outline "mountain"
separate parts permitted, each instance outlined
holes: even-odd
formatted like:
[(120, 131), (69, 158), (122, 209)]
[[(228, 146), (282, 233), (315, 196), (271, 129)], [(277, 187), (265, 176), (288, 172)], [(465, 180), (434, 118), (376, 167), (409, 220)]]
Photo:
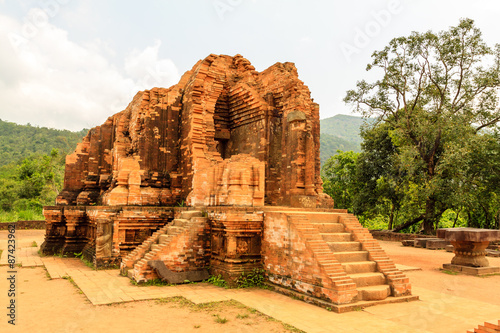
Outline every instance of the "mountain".
[(16, 163), (20, 162), (21, 160), (34, 154), (49, 154), (53, 148), (58, 149), (60, 153), (64, 155), (73, 151), (77, 145), (87, 133), (89, 131), (84, 129), (78, 132), (72, 132), (68, 130), (61, 130), (51, 129), (44, 127), (37, 127), (29, 125), (21, 125), (1, 120), (0, 118), (0, 166), (6, 165), (13, 162)]
[(345, 140), (341, 138), (332, 135), (321, 133), (320, 138), (320, 154), (321, 166), (326, 162), (328, 158), (336, 154), (337, 154), (337, 150), (348, 151), (360, 152), (360, 145), (354, 142)]
[[(52, 148), (58, 149), (63, 155), (72, 152), (78, 144), (87, 133), (87, 129), (77, 132), (73, 132), (66, 130), (59, 130), (33, 126), (29, 125), (21, 125), (0, 120), (0, 166), (8, 164), (12, 162), (16, 163), (25, 158), (37, 153), (46, 154), (50, 154)], [(356, 152), (360, 151), (360, 144), (362, 140), (359, 134), (360, 127), (364, 122), (363, 118), (346, 115), (337, 115), (332, 117), (320, 120), (320, 130), (321, 134), (320, 141), (320, 158), (322, 164), (331, 156), (336, 154), (337, 149), (345, 151), (352, 150)]]
[(323, 133), (338, 137), (347, 141), (352, 142), (359, 144), (363, 141), (362, 140), (359, 134), (360, 130), (360, 126), (364, 124), (364, 119), (360, 117), (345, 115), (340, 115), (340, 114), (332, 117), (320, 120), (320, 132)]
[(360, 132), (360, 127), (364, 124), (365, 120), (360, 117), (345, 115), (336, 115), (332, 117), (320, 120), (320, 130), (321, 134), (320, 139), (320, 154), (321, 164), (323, 165), (329, 157), (335, 155), (337, 150), (347, 151), (351, 150), (355, 152), (360, 152), (362, 139), (359, 134)]

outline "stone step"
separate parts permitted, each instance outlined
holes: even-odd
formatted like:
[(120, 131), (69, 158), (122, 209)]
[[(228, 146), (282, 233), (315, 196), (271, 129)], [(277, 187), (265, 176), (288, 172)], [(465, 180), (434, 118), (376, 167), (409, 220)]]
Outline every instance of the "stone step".
[(358, 262), (349, 262), (340, 264), (343, 266), (345, 273), (348, 274), (365, 273), (372, 272), (376, 272), (377, 270), (377, 266), (376, 262), (372, 261), (360, 261)]
[(485, 325), (480, 325), (479, 324), (478, 329), (475, 329), (475, 333), (481, 332), (479, 333), (496, 333), (500, 332), (500, 328), (497, 330), (496, 328), (488, 327)]
[(362, 243), (350, 241), (352, 242), (327, 242), (328, 245), (332, 252), (339, 252), (354, 251), (358, 251), (362, 250), (362, 248), (361, 244)]
[(367, 301), (378, 300), (383, 300), (387, 298), (390, 294), (390, 286), (388, 285), (377, 285), (375, 286), (370, 286), (357, 288), (358, 292), (358, 296), (359, 300)]
[(170, 236), (172, 235), (164, 234), (162, 235), (160, 235), (158, 240), (158, 244), (164, 244), (169, 242), (172, 237)]
[(320, 233), (340, 233), (345, 232), (345, 229), (343, 224), (339, 223), (314, 223), (314, 224), (318, 229)]
[(185, 219), (188, 220), (192, 218), (193, 217), (202, 217), (203, 215), (202, 211), (196, 210), (192, 211), (185, 211), (181, 212), (181, 219)]
[(177, 226), (171, 226), (167, 231), (166, 235), (174, 235), (182, 231), (182, 228)]
[(187, 219), (174, 219), (172, 222), (171, 226), (167, 229), (169, 230), (173, 227), (182, 227), (189, 223), (189, 220)]
[(350, 233), (323, 233), (319, 234), (321, 235), (324, 241), (329, 242), (350, 242), (352, 239), (352, 237)]
[(368, 261), (368, 252), (366, 251), (350, 251), (348, 252), (333, 252), (333, 253), (335, 257), (340, 263), (351, 262)]
[(382, 285), (386, 283), (386, 279), (382, 273), (374, 272), (370, 272), (368, 273), (363, 273), (349, 274), (348, 276), (355, 282), (357, 287), (364, 287), (369, 286)]

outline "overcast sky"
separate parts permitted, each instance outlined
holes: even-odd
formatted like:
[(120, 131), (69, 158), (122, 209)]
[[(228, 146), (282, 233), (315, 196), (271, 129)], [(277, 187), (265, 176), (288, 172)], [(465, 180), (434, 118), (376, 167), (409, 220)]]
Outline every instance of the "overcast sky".
[(451, 1), (419, 0), (297, 1), (287, 0), (144, 0), (140, 1), (116, 0), (50, 0), (28, 1), (0, 0), (0, 119), (14, 122), (63, 129), (78, 130), (99, 125), (108, 117), (124, 109), (138, 90), (171, 86), (199, 60), (212, 53), (245, 56), (260, 72), (277, 62), (295, 62), (300, 77), (310, 89), (314, 100), (320, 104), (320, 118), (327, 118), (339, 114), (352, 114), (350, 108), (341, 102), (347, 90), (354, 88), (356, 81), (369, 77), (365, 69), (373, 51), (383, 48), (392, 38), (409, 34), (413, 31), (442, 30), (457, 24), (462, 17), (474, 18), (489, 46), (500, 42), (499, 28), (500, 0), (455, 0)]

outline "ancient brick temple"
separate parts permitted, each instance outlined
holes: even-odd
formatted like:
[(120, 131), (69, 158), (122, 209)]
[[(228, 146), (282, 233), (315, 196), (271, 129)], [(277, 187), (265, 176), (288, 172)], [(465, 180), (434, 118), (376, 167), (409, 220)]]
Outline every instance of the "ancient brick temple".
[(322, 192), (319, 152), (319, 107), (312, 99), (308, 88), (300, 81), (294, 63), (278, 63), (260, 73), (242, 56), (210, 55), (184, 74), (176, 86), (139, 92), (125, 110), (112, 116), (101, 126), (93, 128), (67, 159), (64, 186), (54, 206), (44, 208), (47, 225), (46, 239), (42, 247), (44, 253), (81, 253), (98, 267), (120, 265), (122, 272), (137, 281), (160, 278), (173, 282), (203, 280), (209, 273), (220, 274), (230, 281), (255, 268), (264, 268), (269, 281), (280, 291), (298, 294), (317, 304), (336, 305), (393, 298), (405, 299), (411, 294), (408, 279), (398, 270), (356, 218), (341, 210), (333, 210), (333, 200)]

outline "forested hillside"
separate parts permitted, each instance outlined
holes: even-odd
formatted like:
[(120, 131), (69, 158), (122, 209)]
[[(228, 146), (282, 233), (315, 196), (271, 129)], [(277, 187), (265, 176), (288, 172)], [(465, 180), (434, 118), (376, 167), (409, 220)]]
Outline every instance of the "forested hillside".
[(61, 130), (51, 129), (44, 127), (36, 127), (29, 125), (20, 125), (6, 121), (0, 120), (0, 166), (6, 165), (10, 163), (18, 163), (25, 158), (35, 154), (50, 154), (53, 149), (57, 149), (60, 154), (64, 155), (73, 151), (77, 145), (87, 133), (88, 130), (84, 129), (79, 132), (73, 132), (66, 130)]
[(75, 132), (36, 127), (28, 125), (20, 125), (0, 120), (0, 222), (11, 222), (19, 220), (30, 220), (43, 219), (42, 206), (54, 204), (55, 198), (61, 189), (64, 175), (65, 156), (76, 148), (77, 143), (86, 135), (87, 130)]
[(321, 164), (323, 165), (329, 157), (337, 154), (337, 150), (360, 152), (362, 140), (360, 136), (360, 128), (364, 121), (361, 117), (358, 117), (346, 115), (336, 115), (332, 117), (320, 120), (320, 130), (321, 134), (320, 139), (320, 154)]
[(320, 131), (322, 134), (326, 134), (343, 139), (345, 141), (354, 143), (358, 145), (362, 142), (362, 140), (359, 134), (361, 125), (363, 125), (364, 121), (361, 117), (346, 115), (339, 114), (329, 118), (321, 119), (320, 122)]
[(338, 137), (324, 133), (321, 133), (320, 140), (320, 154), (321, 166), (326, 162), (328, 158), (336, 154), (337, 154), (337, 150), (348, 151), (360, 152), (360, 147), (359, 143), (348, 141)]

